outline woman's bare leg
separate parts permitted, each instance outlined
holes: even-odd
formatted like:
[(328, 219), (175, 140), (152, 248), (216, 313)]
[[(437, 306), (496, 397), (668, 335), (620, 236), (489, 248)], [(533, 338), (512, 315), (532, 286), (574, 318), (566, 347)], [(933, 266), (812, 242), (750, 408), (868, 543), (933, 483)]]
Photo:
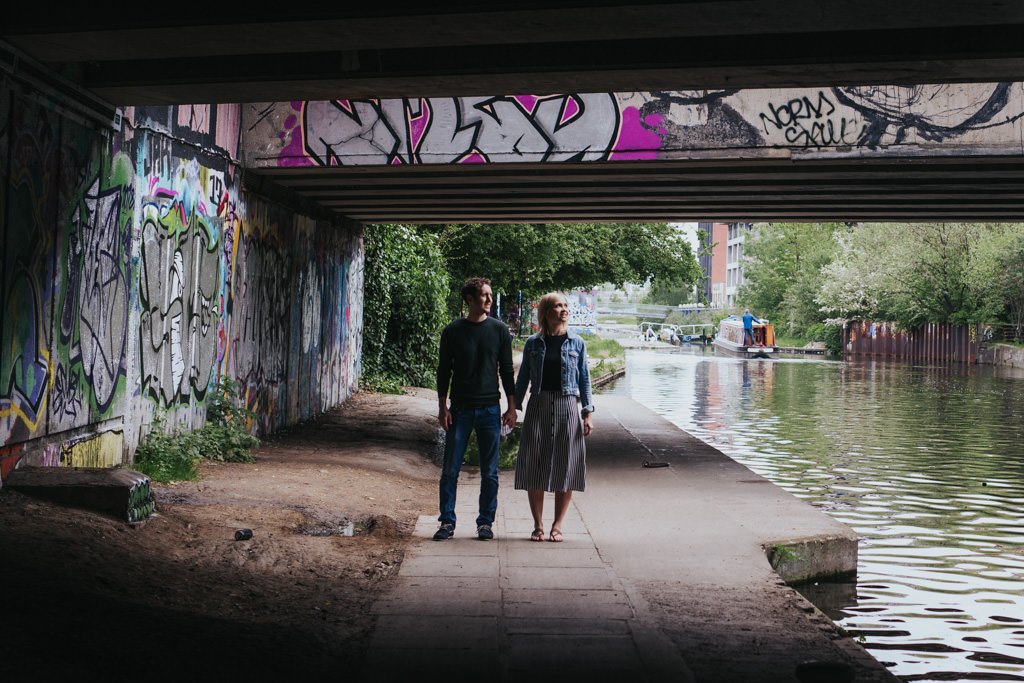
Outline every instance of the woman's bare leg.
[(552, 532), (556, 531), (561, 532), (563, 522), (572, 498), (572, 490), (555, 492), (555, 518), (552, 527)]
[(543, 512), (545, 491), (542, 489), (530, 489), (526, 491), (534, 524), (534, 529), (543, 529), (543, 524), (542, 520)]

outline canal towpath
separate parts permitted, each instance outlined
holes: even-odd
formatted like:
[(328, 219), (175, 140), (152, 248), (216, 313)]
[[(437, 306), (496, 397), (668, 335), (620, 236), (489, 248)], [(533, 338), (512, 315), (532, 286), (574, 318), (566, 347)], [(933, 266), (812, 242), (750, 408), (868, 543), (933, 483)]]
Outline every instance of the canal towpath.
[[(457, 511), (460, 521), (455, 538), (440, 543), (430, 540), (437, 523), (434, 514), (421, 517), (393, 588), (375, 602), (376, 623), (361, 676), (364, 681), (387, 681), (436, 676), (451, 680), (487, 680), (774, 681), (826, 680), (897, 681), (886, 668), (785, 582), (767, 559), (772, 551), (783, 574), (813, 576), (856, 566), (856, 538), (852, 531), (631, 400), (602, 395), (595, 418), (595, 432), (588, 440), (588, 481), (586, 493), (576, 494), (564, 527), (564, 543), (530, 542), (532, 523), (524, 493), (514, 490), (511, 472), (502, 473), (495, 541), (477, 541), (474, 524), (479, 475), (467, 466), (460, 481)], [(813, 662), (840, 666), (856, 678), (811, 678)], [(549, 525), (553, 500), (547, 497), (545, 519)]]

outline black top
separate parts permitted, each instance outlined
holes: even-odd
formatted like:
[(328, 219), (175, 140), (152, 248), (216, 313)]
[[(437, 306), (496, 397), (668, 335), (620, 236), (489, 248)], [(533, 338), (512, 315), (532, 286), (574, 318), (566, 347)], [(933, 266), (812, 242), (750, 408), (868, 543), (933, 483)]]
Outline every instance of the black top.
[(548, 335), (544, 336), (545, 348), (541, 391), (558, 391), (562, 390), (561, 381), (561, 348), (568, 335)]
[(499, 372), (506, 394), (514, 394), (514, 383), (511, 342), (507, 326), (497, 319), (489, 317), (478, 323), (471, 322), (464, 318), (455, 321), (447, 326), (441, 335), (437, 376), (437, 388), (440, 399), (450, 395), (453, 404), (468, 406), (489, 406), (501, 403), (498, 385)]

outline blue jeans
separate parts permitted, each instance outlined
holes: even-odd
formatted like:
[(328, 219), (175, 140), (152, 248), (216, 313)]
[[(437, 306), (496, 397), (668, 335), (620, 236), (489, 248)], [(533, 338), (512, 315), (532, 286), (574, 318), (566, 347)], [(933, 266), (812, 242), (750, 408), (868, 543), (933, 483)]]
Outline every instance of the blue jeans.
[(471, 431), (475, 431), (480, 455), (481, 487), (479, 501), (479, 514), (476, 525), (493, 524), (497, 506), (499, 449), (501, 418), (500, 405), (480, 407), (452, 407), (450, 411), (452, 418), (451, 426), (447, 432), (444, 458), (439, 486), (440, 523), (456, 524), (455, 508), (458, 479)]
[(752, 328), (744, 328), (744, 345), (754, 345), (755, 343), (754, 336)]

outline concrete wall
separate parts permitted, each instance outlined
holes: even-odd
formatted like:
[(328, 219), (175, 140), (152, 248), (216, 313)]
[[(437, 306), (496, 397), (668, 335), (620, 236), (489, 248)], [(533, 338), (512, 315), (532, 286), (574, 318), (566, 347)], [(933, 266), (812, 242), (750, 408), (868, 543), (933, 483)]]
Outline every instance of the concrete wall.
[(7, 81), (0, 92), (0, 480), (19, 463), (54, 466), (108, 466), (126, 462), (158, 413), (174, 426), (195, 427), (204, 424), (206, 395), (221, 375), (241, 381), (246, 403), (257, 413), (253, 430), (263, 433), (301, 421), (343, 401), (357, 387), (362, 323), (362, 226), (314, 215), (315, 210), (266, 199), (245, 191), (238, 156), (240, 105), (143, 108), (127, 111), (120, 132), (96, 124)]
[(306, 166), (587, 161), (696, 158), (804, 158), (1024, 154), (1024, 83), (965, 84), (787, 89), (606, 93), (448, 98), (263, 103), (246, 105), (243, 153), (247, 166), (301, 167)]
[(1024, 368), (1024, 348), (1016, 347), (1000, 344), (983, 346), (978, 358), (978, 363), (1017, 368)]

